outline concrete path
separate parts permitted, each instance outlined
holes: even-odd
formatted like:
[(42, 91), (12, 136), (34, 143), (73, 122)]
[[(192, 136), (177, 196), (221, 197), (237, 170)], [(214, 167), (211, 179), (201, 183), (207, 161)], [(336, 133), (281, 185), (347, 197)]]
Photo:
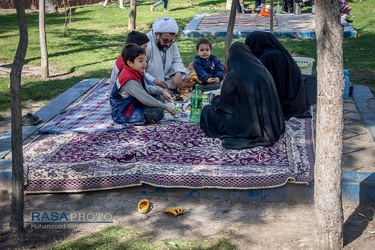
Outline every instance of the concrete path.
[(370, 172), (375, 172), (375, 146), (374, 142), (375, 138), (375, 112), (369, 110), (375, 108), (374, 97), (369, 96), (369, 99), (366, 98), (367, 106), (361, 106), (360, 100), (363, 100), (359, 92), (368, 89), (363, 86), (354, 86), (355, 90), (352, 97), (344, 100), (344, 132), (343, 137), (344, 141), (343, 156), (343, 171)]

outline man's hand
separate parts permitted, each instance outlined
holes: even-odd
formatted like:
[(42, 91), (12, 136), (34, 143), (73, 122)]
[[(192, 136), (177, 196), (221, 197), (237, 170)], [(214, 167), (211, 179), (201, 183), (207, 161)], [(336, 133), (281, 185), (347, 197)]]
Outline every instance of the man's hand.
[(163, 91), (163, 95), (166, 100), (171, 101), (172, 100), (172, 96), (166, 91)]
[(175, 89), (182, 84), (182, 74), (181, 72), (177, 72), (172, 79), (171, 84), (171, 88)]
[(173, 108), (172, 108), (168, 106), (166, 106), (166, 110), (173, 116), (177, 115), (176, 114)]
[(164, 89), (167, 88), (168, 88), (168, 86), (166, 82), (160, 79), (156, 79), (152, 82), (157, 86), (158, 86)]

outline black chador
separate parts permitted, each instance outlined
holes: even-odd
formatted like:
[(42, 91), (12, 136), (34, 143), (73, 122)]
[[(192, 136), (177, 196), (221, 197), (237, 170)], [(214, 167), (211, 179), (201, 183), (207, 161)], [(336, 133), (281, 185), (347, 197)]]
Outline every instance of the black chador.
[(242, 43), (236, 42), (230, 47), (227, 66), (227, 74), (222, 85), (221, 94), (213, 99), (212, 104), (204, 107), (201, 116), (201, 128), (208, 136), (223, 139), (223, 147), (230, 149), (240, 149), (249, 148), (257, 146), (272, 146), (280, 137), (285, 129), (285, 124), (281, 108), (274, 83), (271, 75), (259, 60), (255, 56), (251, 54), (249, 47)]
[(255, 31), (249, 34), (244, 42), (249, 46), (251, 52), (259, 59), (272, 75), (277, 89), (278, 95), (285, 119), (288, 119), (293, 116), (299, 118), (311, 117), (310, 113), (308, 112), (307, 95), (300, 68), (286, 49), (277, 39), (272, 33)]

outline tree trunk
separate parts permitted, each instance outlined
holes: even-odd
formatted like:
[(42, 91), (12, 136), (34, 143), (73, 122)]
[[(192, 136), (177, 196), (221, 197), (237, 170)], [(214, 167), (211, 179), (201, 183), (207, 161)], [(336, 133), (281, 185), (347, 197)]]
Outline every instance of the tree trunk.
[(18, 234), (23, 231), (24, 196), (24, 186), (23, 163), (22, 140), (22, 123), (21, 116), (22, 118), (21, 105), (21, 75), (28, 44), (28, 32), (25, 11), (22, 0), (15, 0), (16, 9), (18, 18), (20, 37), (19, 44), (15, 55), (10, 74), (11, 90), (11, 120), (12, 164), (12, 188), (11, 211), (11, 222), (16, 222), (10, 224), (10, 232)]
[(39, 0), (39, 32), (40, 42), (41, 58), (42, 78), (44, 78), (44, 79), (49, 77), (48, 57), (47, 46), (46, 36), (45, 25), (45, 0)]
[(274, 34), (272, 33), (274, 33), (273, 30), (273, 20), (274, 14), (273, 16), (274, 10), (274, 1), (272, 0), (270, 0), (270, 33)]
[(130, 3), (129, 15), (128, 26), (128, 30), (135, 30), (136, 28), (136, 10), (137, 0), (131, 0)]
[(232, 42), (233, 32), (235, 23), (237, 6), (238, 4), (238, 0), (232, 0), (231, 10), (230, 14), (229, 21), (227, 29), (227, 33), (225, 43), (225, 65), (227, 64), (228, 56), (230, 47)]
[(343, 27), (340, 21), (339, 0), (315, 0), (316, 14), (315, 14), (317, 49), (317, 64), (318, 92), (317, 111), (316, 134), (316, 152), (314, 200), (315, 218), (315, 249), (341, 249), (343, 246), (343, 218), (341, 188), (341, 182), (342, 172), (341, 168), (343, 124), (343, 96), (345, 84), (343, 70)]

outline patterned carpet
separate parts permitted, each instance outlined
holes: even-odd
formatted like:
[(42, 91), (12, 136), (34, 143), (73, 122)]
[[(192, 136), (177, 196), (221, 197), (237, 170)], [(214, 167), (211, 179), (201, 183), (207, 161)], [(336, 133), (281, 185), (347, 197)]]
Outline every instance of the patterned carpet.
[(64, 114), (54, 119), (54, 120), (38, 131), (38, 133), (59, 133), (63, 134), (68, 133), (74, 133), (78, 132), (82, 133), (89, 132), (93, 132), (114, 131), (119, 130), (134, 129), (133, 124), (120, 124), (113, 121), (111, 115), (111, 108), (109, 100), (110, 85), (108, 81), (109, 79), (104, 78), (95, 88), (88, 93), (84, 99), (79, 102), (76, 106)]
[(290, 182), (307, 184), (313, 180), (314, 157), (311, 124), (311, 119), (293, 119), (287, 122), (286, 131), (281, 139), (273, 147), (260, 147), (244, 150), (226, 150), (221, 145), (221, 140), (206, 137), (197, 124), (174, 122), (164, 122), (157, 125), (139, 126), (132, 130), (89, 133), (43, 134), (24, 148), (25, 183), (25, 191), (29, 193), (54, 192), (73, 192), (108, 189), (135, 186), (146, 184), (163, 187), (198, 188), (243, 189), (267, 188), (280, 186)]
[[(260, 26), (269, 27), (270, 23), (270, 17), (268, 16), (262, 16), (259, 14), (239, 14), (241, 15), (236, 15), (235, 26), (239, 27), (240, 26)], [(227, 26), (229, 22), (229, 19), (230, 13), (207, 13), (202, 20), (199, 25), (197, 29), (200, 29), (206, 26), (211, 26), (209, 27), (216, 26)], [(275, 15), (273, 20), (274, 26), (278, 26), (278, 24), (276, 16)]]

